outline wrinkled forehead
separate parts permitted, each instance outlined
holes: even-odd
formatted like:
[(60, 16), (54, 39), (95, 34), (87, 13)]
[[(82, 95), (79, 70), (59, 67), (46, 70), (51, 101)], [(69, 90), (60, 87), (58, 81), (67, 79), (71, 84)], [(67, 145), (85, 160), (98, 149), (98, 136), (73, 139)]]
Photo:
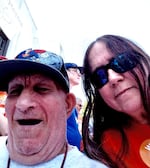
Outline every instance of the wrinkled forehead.
[(41, 73), (25, 73), (27, 74), (22, 73), (17, 75), (16, 74), (13, 78), (13, 79), (22, 78), (38, 78), (36, 79), (40, 78), (53, 79), (51, 77), (45, 74)]
[(106, 43), (100, 42), (96, 42), (91, 49), (88, 56), (88, 61), (90, 65), (92, 73), (97, 67), (102, 66), (108, 64), (111, 59), (113, 56), (113, 55), (108, 49), (105, 44)]
[(33, 82), (39, 81), (43, 81), (41, 80), (48, 81), (55, 81), (53, 79), (46, 75), (39, 73), (34, 73), (30, 74), (20, 74), (13, 77), (9, 82), (9, 83), (14, 82), (18, 83), (22, 81), (23, 83), (24, 81), (30, 84), (31, 81), (35, 81)]
[(29, 73), (24, 74), (20, 73), (22, 74), (19, 74), (11, 78), (8, 83), (7, 90), (8, 92), (9, 87), (13, 86), (14, 85), (21, 85), (19, 84), (26, 85), (33, 85), (41, 83), (42, 84), (54, 84), (57, 88), (58, 89), (62, 90), (62, 91), (66, 92), (66, 91), (63, 87), (60, 82), (59, 82), (55, 79), (52, 77), (42, 73), (31, 73), (27, 74)]

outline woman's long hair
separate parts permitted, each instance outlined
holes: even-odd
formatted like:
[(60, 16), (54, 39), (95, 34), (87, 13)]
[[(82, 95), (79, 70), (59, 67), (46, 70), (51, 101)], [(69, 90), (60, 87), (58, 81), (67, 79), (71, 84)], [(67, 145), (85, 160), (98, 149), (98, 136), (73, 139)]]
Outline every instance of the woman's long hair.
[[(123, 37), (114, 35), (105, 35), (98, 38), (93, 42), (89, 46), (86, 51), (84, 59), (84, 69), (83, 84), (85, 92), (87, 99), (87, 105), (84, 114), (83, 118), (82, 131), (84, 147), (85, 152), (90, 158), (98, 160), (104, 163), (108, 166), (112, 168), (125, 167), (124, 163), (121, 161), (121, 157), (128, 151), (128, 140), (123, 128), (126, 127), (130, 127), (132, 123), (132, 118), (128, 115), (124, 113), (119, 112), (113, 109), (106, 104), (100, 95), (97, 89), (92, 85), (91, 78), (91, 68), (89, 60), (89, 55), (91, 50), (95, 43), (99, 42), (103, 42), (108, 50), (113, 54), (113, 56), (129, 51), (137, 56), (137, 61), (138, 63), (137, 68), (141, 74), (143, 83), (139, 79), (138, 74), (134, 70), (130, 70), (130, 72), (138, 83), (144, 107), (147, 113), (147, 118), (150, 119), (150, 104), (149, 81), (150, 61), (150, 57), (139, 47), (133, 42)], [(107, 153), (103, 150), (102, 145), (102, 141), (103, 133), (109, 129), (116, 129), (120, 134), (122, 138), (122, 148), (117, 155), (117, 163), (112, 160)], [(89, 125), (90, 117), (93, 117), (93, 136), (91, 137), (89, 130)]]

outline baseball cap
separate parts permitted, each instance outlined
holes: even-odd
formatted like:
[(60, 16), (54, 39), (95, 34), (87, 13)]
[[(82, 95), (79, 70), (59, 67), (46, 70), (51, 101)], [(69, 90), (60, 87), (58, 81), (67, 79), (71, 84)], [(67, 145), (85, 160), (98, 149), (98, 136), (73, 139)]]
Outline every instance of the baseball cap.
[(76, 65), (78, 64), (72, 63), (65, 63), (65, 68), (67, 69), (71, 68), (75, 68), (79, 69), (80, 73), (83, 74), (83, 67)]
[(69, 92), (69, 83), (67, 74), (62, 57), (52, 52), (38, 49), (34, 50), (30, 49), (27, 49), (18, 54), (15, 58), (16, 59), (5, 60), (1, 60), (0, 63), (0, 80), (1, 78), (0, 86), (0, 90), (3, 91), (7, 91), (8, 84), (11, 79), (17, 75), (22, 74), (41, 73), (46, 75), (50, 77), (55, 81), (56, 81), (61, 84), (62, 88), (66, 91)]
[(5, 56), (0, 55), (0, 60), (4, 60), (7, 59)]

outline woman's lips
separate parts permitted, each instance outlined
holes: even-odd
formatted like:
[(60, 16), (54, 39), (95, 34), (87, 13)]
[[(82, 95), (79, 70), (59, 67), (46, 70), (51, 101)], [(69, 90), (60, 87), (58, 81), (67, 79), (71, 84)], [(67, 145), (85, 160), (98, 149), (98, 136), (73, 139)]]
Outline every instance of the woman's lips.
[(132, 88), (130, 87), (131, 88), (127, 88), (119, 92), (115, 95), (115, 98), (117, 98), (121, 95), (123, 94), (130, 89)]

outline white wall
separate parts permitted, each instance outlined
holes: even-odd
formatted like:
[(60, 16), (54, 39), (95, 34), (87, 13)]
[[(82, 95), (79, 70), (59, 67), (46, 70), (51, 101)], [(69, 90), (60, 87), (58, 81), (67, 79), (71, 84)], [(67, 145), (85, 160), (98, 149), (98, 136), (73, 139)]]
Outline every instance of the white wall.
[(6, 56), (9, 58), (13, 58), (14, 57), (20, 52), (25, 49), (30, 48), (38, 48), (39, 46), (39, 41), (37, 32), (37, 28), (31, 16), (27, 6), (24, 0), (14, 0), (16, 1), (10, 0), (0, 0), (0, 26), (3, 31), (10, 41), (10, 42)]

